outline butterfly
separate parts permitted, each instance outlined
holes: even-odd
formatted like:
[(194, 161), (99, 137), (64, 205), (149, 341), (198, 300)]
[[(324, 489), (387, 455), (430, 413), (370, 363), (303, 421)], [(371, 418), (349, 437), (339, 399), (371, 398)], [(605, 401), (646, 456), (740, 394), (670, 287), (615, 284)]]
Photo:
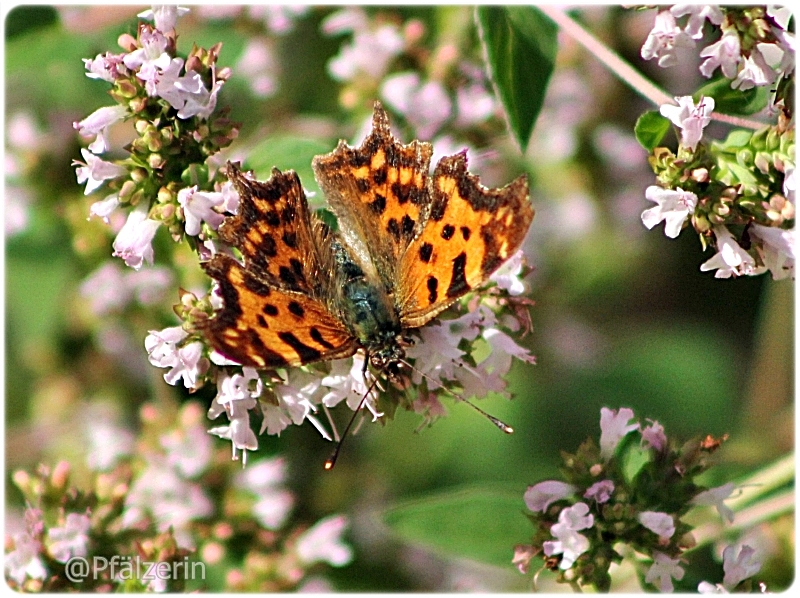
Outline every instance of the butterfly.
[(256, 181), (230, 162), (226, 172), (241, 197), (237, 215), (228, 217), (219, 228), (219, 239), (238, 250), (242, 259), (220, 252), (202, 266), (216, 282), (223, 305), (203, 325), (205, 335), (220, 354), (245, 366), (261, 369), (294, 366), (348, 357), (363, 350), (366, 362), (388, 378), (397, 380), (411, 331), (425, 325), (465, 294), (480, 287), (520, 246), (534, 215), (525, 174), (501, 189), (487, 189), (467, 169), (466, 151), (441, 159), (430, 175), (432, 144), (415, 140), (404, 146), (392, 136), (386, 111), (375, 102), (371, 132), (357, 149), (341, 141), (333, 152), (313, 158), (314, 175), (339, 226), (335, 231), (310, 211), (299, 177), (293, 170), (282, 172), (275, 168), (267, 182)]

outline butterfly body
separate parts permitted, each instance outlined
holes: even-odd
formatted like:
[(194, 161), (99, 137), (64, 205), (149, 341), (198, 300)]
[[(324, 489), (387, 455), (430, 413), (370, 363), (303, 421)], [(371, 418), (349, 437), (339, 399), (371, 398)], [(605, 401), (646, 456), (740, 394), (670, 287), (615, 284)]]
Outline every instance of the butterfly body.
[(393, 379), (410, 340), (409, 333), (427, 323), (463, 295), (481, 285), (519, 247), (533, 217), (524, 175), (502, 189), (486, 189), (466, 169), (466, 153), (443, 158), (430, 176), (431, 144), (415, 141), (403, 146), (392, 137), (385, 111), (376, 102), (372, 132), (358, 149), (341, 142), (334, 152), (313, 159), (315, 175), (338, 222), (338, 231), (331, 230), (310, 212), (297, 174), (275, 170), (267, 182), (254, 181), (230, 163), (227, 174), (240, 195), (239, 211), (219, 228), (220, 239), (239, 250), (244, 262), (220, 252), (203, 266), (216, 281), (223, 306), (205, 323), (205, 333), (217, 351), (240, 364), (260, 368), (284, 367), (347, 357), (362, 349), (371, 365)]

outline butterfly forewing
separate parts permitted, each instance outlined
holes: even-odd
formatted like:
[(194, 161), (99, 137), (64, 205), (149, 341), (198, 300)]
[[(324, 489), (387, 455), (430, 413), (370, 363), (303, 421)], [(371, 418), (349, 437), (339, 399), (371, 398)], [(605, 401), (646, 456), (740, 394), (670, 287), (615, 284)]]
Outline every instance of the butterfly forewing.
[(527, 178), (523, 175), (502, 189), (488, 189), (480, 184), (478, 177), (468, 173), (465, 152), (444, 158), (436, 166), (432, 183), (432, 200), (429, 216), (421, 233), (409, 246), (401, 260), (395, 300), (402, 324), (410, 328), (420, 327), (464, 294), (482, 285), (495, 270), (519, 248), (535, 213), (529, 202)]
[(428, 192), (428, 173), (432, 149), (429, 143), (417, 141), (404, 145), (395, 140), (390, 131), (387, 115), (381, 106), (376, 103), (372, 131), (358, 148), (351, 148), (342, 141), (333, 153), (314, 158), (313, 166), (318, 183), (325, 193), (327, 200), (339, 223), (339, 230), (356, 258), (369, 270), (370, 265), (362, 262), (370, 260), (387, 291), (396, 285), (398, 263), (407, 246), (420, 231), (426, 218), (430, 200)]

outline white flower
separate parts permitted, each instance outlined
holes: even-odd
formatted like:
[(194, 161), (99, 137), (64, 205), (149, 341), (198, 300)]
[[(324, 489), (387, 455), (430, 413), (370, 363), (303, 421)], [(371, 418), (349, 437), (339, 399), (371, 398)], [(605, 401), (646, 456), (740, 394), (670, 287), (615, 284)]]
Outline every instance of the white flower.
[(666, 513), (651, 511), (643, 511), (637, 515), (637, 519), (642, 525), (662, 538), (670, 538), (675, 532), (675, 526), (673, 517)]
[(86, 557), (89, 538), (88, 533), (92, 524), (87, 514), (69, 513), (66, 517), (65, 526), (48, 529), (48, 536), (51, 542), (48, 550), (56, 561), (63, 563), (74, 557)]
[(199, 192), (197, 185), (178, 190), (178, 202), (183, 208), (186, 235), (196, 236), (200, 233), (202, 222), (206, 222), (212, 229), (216, 230), (224, 220), (224, 216), (212, 208), (221, 206), (224, 200), (222, 193), (218, 192)]
[(90, 208), (90, 216), (97, 216), (103, 219), (103, 220), (107, 225), (109, 222), (109, 218), (120, 204), (120, 202), (117, 194), (111, 194), (102, 200), (93, 203)]
[(580, 530), (590, 528), (593, 524), (593, 515), (588, 514), (589, 508), (585, 503), (580, 502), (571, 507), (565, 507), (559, 514), (559, 522), (551, 526), (551, 534), (557, 539), (553, 541), (547, 541), (543, 543), (543, 548), (546, 555), (563, 554), (558, 568), (564, 570), (569, 569), (578, 557), (589, 549), (591, 544), (588, 538), (576, 532)]
[(743, 67), (735, 80), (731, 84), (731, 88), (743, 91), (754, 87), (770, 85), (776, 80), (776, 73), (767, 63), (765, 59), (757, 47), (752, 49), (749, 56), (745, 57)]
[(41, 544), (27, 533), (21, 533), (13, 535), (14, 550), (7, 553), (4, 560), (4, 567), (8, 578), (12, 579), (19, 585), (23, 584), (26, 578), (42, 580), (48, 577), (48, 573), (40, 556)]
[(678, 564), (681, 559), (672, 559), (667, 555), (660, 552), (654, 552), (654, 561), (645, 577), (645, 583), (654, 583), (657, 579), (659, 583), (659, 590), (663, 593), (671, 593), (675, 589), (671, 579), (681, 580), (684, 575), (684, 570)]
[(188, 333), (179, 326), (166, 328), (160, 331), (149, 331), (148, 335), (145, 339), (145, 345), (150, 363), (158, 367), (172, 367), (177, 361), (176, 351), (178, 343), (188, 336)]
[(520, 277), (524, 261), (524, 254), (522, 250), (518, 250), (510, 257), (490, 276), (490, 280), (496, 283), (498, 287), (507, 291), (510, 295), (515, 296), (522, 294), (525, 290), (525, 286)]
[(84, 64), (87, 71), (86, 75), (88, 78), (105, 80), (112, 83), (118, 78), (128, 73), (123, 61), (125, 54), (115, 54), (107, 53), (103, 55), (98, 54), (94, 59), (83, 59)]
[(113, 255), (122, 258), (129, 267), (139, 270), (144, 262), (153, 263), (153, 254), (152, 241), (161, 223), (148, 218), (148, 202), (142, 201), (128, 216), (125, 224), (117, 235), (112, 245), (114, 250)]
[(442, 84), (437, 81), (428, 81), (423, 83), (418, 73), (414, 72), (404, 72), (391, 75), (385, 79), (381, 86), (380, 93), (384, 102), (405, 117), (408, 122), (413, 126), (418, 138), (428, 139), (433, 137), (450, 116), (452, 111), (452, 103)]
[(796, 188), (795, 169), (794, 165), (787, 166), (785, 169), (784, 176), (783, 189), (785, 198), (790, 202), (794, 204), (795, 202)]
[(177, 18), (189, 12), (189, 8), (172, 5), (157, 5), (153, 4), (151, 9), (146, 10), (136, 15), (141, 19), (153, 21), (156, 29), (162, 32), (168, 32), (175, 28)]
[(76, 171), (78, 185), (86, 182), (84, 194), (89, 195), (103, 184), (104, 181), (116, 178), (127, 174), (127, 169), (118, 165), (101, 159), (86, 149), (81, 149), (81, 153), (84, 158), (85, 163), (78, 161), (73, 161), (73, 165), (78, 167)]
[(740, 39), (738, 33), (735, 29), (729, 29), (724, 32), (722, 36), (717, 42), (706, 47), (700, 52), (700, 56), (707, 59), (700, 66), (700, 71), (705, 77), (709, 78), (718, 67), (720, 66), (724, 76), (729, 79), (734, 79), (737, 75), (738, 67), (741, 61), (741, 48)]
[(730, 482), (719, 487), (704, 491), (696, 495), (691, 502), (696, 505), (701, 506), (715, 506), (721, 517), (731, 523), (734, 521), (734, 513), (728, 506), (724, 504), (724, 500), (730, 497), (735, 487), (734, 482)]
[(678, 61), (675, 51), (678, 47), (689, 48), (694, 46), (694, 42), (691, 37), (677, 26), (675, 18), (670, 12), (665, 10), (660, 12), (656, 15), (654, 27), (650, 32), (641, 50), (641, 55), (646, 61), (657, 57), (659, 67), (668, 67), (676, 65)]
[(128, 112), (126, 106), (118, 105), (101, 107), (81, 121), (73, 123), (73, 125), (80, 135), (85, 137), (96, 136), (96, 139), (87, 147), (90, 151), (96, 154), (102, 153), (108, 149), (107, 136), (108, 129), (113, 125), (122, 120), (127, 116)]
[(526, 349), (517, 345), (513, 339), (508, 335), (495, 328), (488, 328), (482, 333), (482, 337), (486, 340), (491, 348), (491, 350), (487, 358), (479, 364), (480, 369), (484, 372), (493, 374), (502, 377), (508, 373), (511, 367), (512, 357), (516, 358), (527, 363), (535, 363), (535, 357)]
[(246, 450), (255, 450), (258, 446), (257, 438), (250, 427), (249, 410), (257, 406), (257, 398), (263, 390), (263, 383), (254, 368), (245, 367), (242, 374), (235, 374), (231, 376), (219, 376), (217, 382), (218, 392), (209, 409), (208, 414), (209, 419), (215, 419), (224, 412), (230, 421), (229, 425), (212, 428), (207, 432), (232, 441), (232, 456), (234, 460), (238, 459), (238, 450), (243, 450), (243, 463), (246, 463)]
[(125, 510), (122, 517), (122, 526), (128, 528), (136, 526), (150, 513), (154, 519), (159, 532), (166, 532), (171, 526), (175, 531), (180, 545), (184, 547), (191, 545), (192, 538), (188, 531), (189, 524), (194, 520), (209, 517), (214, 513), (214, 504), (199, 485), (188, 481), (183, 478), (159, 456), (149, 461), (147, 466), (133, 482), (125, 499)]
[(727, 278), (740, 275), (755, 275), (766, 271), (764, 267), (756, 267), (754, 258), (739, 245), (725, 226), (714, 226), (713, 230), (716, 240), (718, 253), (700, 266), (701, 271), (717, 270), (715, 278)]
[(532, 511), (536, 512), (538, 511), (543, 512), (548, 508), (550, 504), (574, 494), (578, 489), (574, 486), (563, 482), (552, 480), (548, 480), (528, 487), (524, 495), (524, 500), (528, 508)]
[(320, 520), (298, 538), (295, 548), (297, 555), (302, 562), (308, 565), (318, 562), (326, 562), (334, 566), (344, 566), (352, 560), (353, 553), (351, 548), (342, 541), (341, 536), (348, 525), (347, 518), (341, 515), (335, 515)]
[(587, 489), (583, 496), (585, 498), (592, 499), (601, 504), (607, 502), (616, 488), (612, 480), (602, 480), (595, 483)]
[(703, 594), (727, 594), (729, 593), (722, 584), (715, 584), (705, 581), (701, 581), (698, 585), (698, 593)]
[(723, 568), (724, 572), (723, 585), (727, 590), (731, 591), (740, 583), (756, 574), (760, 570), (762, 563), (754, 548), (747, 545), (739, 547), (732, 545), (725, 548), (723, 552)]
[(765, 266), (771, 271), (774, 280), (789, 278), (794, 278), (795, 256), (795, 246), (796, 240), (795, 229), (786, 230), (776, 227), (768, 227), (752, 223), (750, 230), (751, 238), (759, 239), (763, 242), (759, 249)]
[(690, 16), (685, 29), (686, 34), (690, 36), (694, 39), (699, 39), (703, 37), (702, 29), (706, 18), (713, 24), (718, 25), (722, 24), (724, 16), (721, 10), (718, 6), (708, 5), (697, 5), (679, 4), (671, 7), (670, 11), (673, 16), (680, 17), (689, 14)]
[(167, 38), (158, 30), (149, 31), (143, 30), (140, 36), (142, 47), (128, 54), (123, 57), (123, 62), (125, 66), (132, 70), (140, 69), (136, 76), (145, 81), (149, 80), (154, 76), (156, 72), (166, 69), (170, 62), (171, 58), (166, 52), (168, 44)]
[(709, 97), (701, 97), (696, 107), (691, 96), (675, 97), (678, 106), (665, 104), (660, 107), (660, 113), (682, 129), (681, 136), (681, 145), (694, 151), (702, 136), (703, 130), (711, 121), (710, 117), (715, 105), (714, 99)]
[(264, 528), (274, 530), (279, 529), (285, 522), (294, 503), (294, 497), (292, 493), (281, 487), (286, 477), (286, 466), (284, 458), (263, 459), (254, 466), (249, 467), (237, 474), (234, 483), (255, 495), (258, 499), (252, 510), (253, 514)]
[(322, 24), (323, 31), (329, 35), (349, 31), (353, 32), (353, 40), (341, 48), (339, 54), (328, 62), (327, 68), (333, 78), (340, 81), (348, 81), (363, 73), (374, 79), (380, 79), (385, 73), (392, 59), (401, 53), (405, 46), (405, 40), (396, 26), (391, 24), (384, 24), (372, 31), (368, 18), (362, 9), (349, 8), (338, 11), (328, 16)]
[(622, 438), (632, 431), (639, 429), (639, 423), (628, 424), (628, 421), (634, 417), (633, 411), (628, 408), (622, 408), (616, 411), (603, 407), (601, 411), (600, 425), (601, 429), (600, 446), (601, 457), (606, 460), (612, 457), (619, 442)]
[(178, 111), (177, 116), (182, 119), (187, 119), (193, 116), (197, 116), (202, 119), (207, 119), (213, 112), (215, 108), (219, 91), (225, 82), (216, 80), (215, 73), (212, 67), (212, 81), (211, 90), (206, 89), (201, 76), (194, 71), (188, 71), (185, 76), (174, 82), (174, 86), (184, 92), (183, 98), (186, 102)]
[(198, 377), (204, 373), (208, 368), (208, 360), (203, 355), (204, 346), (202, 342), (198, 341), (186, 345), (177, 349), (177, 363), (172, 367), (170, 371), (164, 374), (164, 378), (167, 383), (174, 386), (181, 379), (184, 385), (188, 389), (194, 389), (197, 384)]
[(655, 185), (651, 185), (646, 189), (645, 198), (658, 204), (654, 207), (646, 210), (641, 215), (642, 222), (648, 229), (652, 229), (661, 222), (665, 221), (664, 233), (671, 238), (675, 238), (680, 234), (683, 224), (689, 216), (693, 214), (698, 201), (697, 197), (694, 193), (685, 191), (679, 187), (675, 190), (665, 189)]
[(456, 375), (456, 370), (463, 365), (462, 359), (464, 352), (459, 349), (458, 345), (464, 335), (460, 330), (453, 331), (453, 327), (448, 321), (441, 324), (426, 326), (419, 330), (420, 340), (407, 349), (407, 357), (414, 360), (414, 370), (412, 374), (412, 380), (414, 384), (420, 384), (424, 375), (428, 378), (429, 387), (438, 388), (447, 380), (453, 380)]
[[(351, 360), (347, 359), (335, 360), (332, 364), (330, 374), (321, 380), (321, 385), (332, 389), (321, 398), (321, 403), (327, 407), (333, 407), (344, 399), (349, 408), (354, 411), (358, 409), (367, 393), (368, 386), (365, 382), (363, 373), (364, 359), (362, 355), (356, 353)], [(369, 396), (364, 401), (364, 406), (373, 414), (373, 422), (384, 414), (376, 411), (374, 391), (371, 391)]]
[(184, 65), (183, 58), (172, 58), (165, 68), (153, 73), (151, 78), (146, 83), (146, 89), (149, 96), (160, 97), (167, 101), (174, 108), (179, 109), (183, 108), (186, 102), (185, 93), (175, 85), (182, 77), (181, 72)]

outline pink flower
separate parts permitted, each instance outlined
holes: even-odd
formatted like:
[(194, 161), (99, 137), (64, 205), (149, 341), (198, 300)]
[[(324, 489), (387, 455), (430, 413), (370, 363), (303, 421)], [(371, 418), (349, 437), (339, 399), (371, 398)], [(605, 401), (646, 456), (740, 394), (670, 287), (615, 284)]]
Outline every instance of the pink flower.
[(186, 235), (196, 236), (200, 233), (202, 222), (206, 222), (212, 229), (216, 230), (224, 220), (224, 216), (213, 209), (221, 205), (224, 199), (222, 193), (216, 192), (200, 192), (196, 186), (181, 189), (178, 193), (178, 202), (183, 208)]
[(88, 195), (100, 187), (104, 181), (117, 178), (124, 175), (128, 172), (126, 168), (110, 162), (102, 160), (86, 149), (81, 149), (81, 153), (86, 162), (74, 161), (73, 165), (78, 167), (76, 171), (78, 185), (79, 184), (87, 183), (83, 194)]
[(190, 8), (181, 7), (173, 5), (153, 5), (151, 9), (146, 10), (136, 15), (141, 19), (153, 21), (156, 29), (162, 32), (168, 32), (175, 28), (177, 18), (189, 12)]
[(318, 562), (326, 562), (334, 566), (344, 566), (352, 560), (353, 553), (351, 548), (342, 541), (341, 536), (348, 525), (348, 519), (342, 515), (334, 515), (321, 520), (301, 535), (298, 539), (295, 548), (297, 555), (302, 562), (308, 565)]
[(577, 491), (576, 487), (560, 481), (551, 480), (538, 483), (528, 488), (523, 496), (527, 507), (532, 511), (537, 512), (545, 512), (551, 503), (565, 498), (573, 494)]
[(664, 428), (657, 421), (653, 421), (651, 425), (642, 430), (641, 434), (643, 443), (659, 452), (663, 451), (667, 443), (667, 439), (664, 433)]
[(691, 96), (675, 97), (678, 106), (666, 104), (660, 107), (660, 113), (671, 121), (682, 130), (681, 135), (681, 145), (694, 151), (702, 136), (703, 130), (711, 121), (710, 117), (715, 105), (714, 99), (709, 97), (701, 97), (696, 107)]
[(701, 271), (717, 270), (715, 278), (727, 278), (740, 275), (756, 275), (765, 272), (766, 267), (756, 267), (754, 258), (739, 245), (725, 226), (714, 226), (713, 230), (716, 240), (718, 253), (700, 266)]
[(637, 520), (645, 527), (662, 538), (670, 538), (675, 532), (675, 526), (673, 517), (666, 513), (650, 511), (645, 511), (637, 514)]
[(557, 539), (553, 541), (546, 541), (542, 544), (546, 555), (563, 554), (558, 568), (564, 570), (569, 569), (578, 557), (589, 549), (591, 544), (587, 538), (577, 532), (581, 530), (591, 528), (594, 522), (593, 515), (589, 514), (589, 507), (584, 503), (580, 502), (571, 507), (565, 507), (559, 514), (559, 521), (551, 527), (551, 534)]
[(730, 80), (736, 77), (739, 64), (741, 61), (741, 48), (739, 35), (736, 30), (731, 29), (725, 31), (722, 36), (717, 42), (706, 47), (700, 52), (700, 56), (707, 59), (700, 66), (700, 71), (706, 78), (710, 77), (717, 68), (721, 66), (722, 74)]
[(120, 105), (102, 107), (98, 109), (90, 115), (81, 121), (74, 123), (74, 128), (78, 130), (79, 134), (84, 137), (93, 136), (97, 138), (87, 147), (90, 151), (96, 154), (104, 152), (108, 149), (107, 134), (109, 128), (113, 125), (123, 120), (128, 113), (127, 107)]
[(608, 501), (615, 488), (613, 481), (609, 480), (602, 480), (595, 483), (587, 489), (583, 496), (588, 499), (592, 499), (601, 504)]
[(670, 12), (665, 10), (660, 12), (656, 15), (654, 27), (650, 32), (641, 50), (642, 59), (648, 60), (658, 57), (658, 66), (663, 67), (668, 67), (676, 65), (678, 61), (675, 51), (678, 47), (689, 48), (694, 47), (694, 42), (690, 36), (678, 27), (675, 18)]
[(679, 187), (675, 190), (665, 189), (655, 185), (651, 185), (646, 189), (645, 198), (658, 204), (646, 210), (641, 215), (642, 223), (650, 230), (663, 221), (665, 222), (664, 233), (671, 238), (676, 238), (680, 233), (684, 223), (694, 212), (698, 199), (694, 193), (685, 191)]
[(667, 555), (660, 552), (654, 552), (654, 561), (647, 573), (645, 577), (645, 582), (653, 584), (657, 579), (659, 590), (663, 593), (670, 593), (674, 591), (674, 586), (671, 579), (681, 580), (684, 575), (684, 570), (678, 564), (681, 559), (672, 559)]

